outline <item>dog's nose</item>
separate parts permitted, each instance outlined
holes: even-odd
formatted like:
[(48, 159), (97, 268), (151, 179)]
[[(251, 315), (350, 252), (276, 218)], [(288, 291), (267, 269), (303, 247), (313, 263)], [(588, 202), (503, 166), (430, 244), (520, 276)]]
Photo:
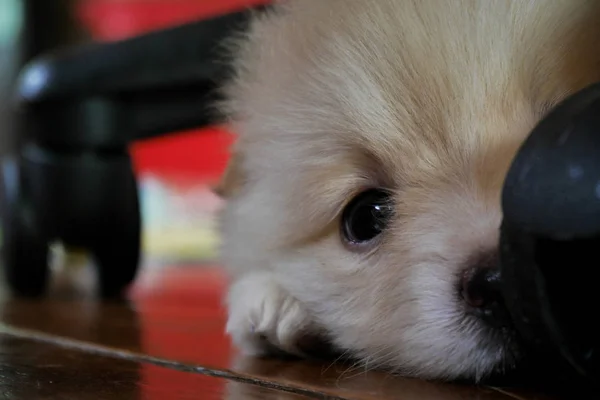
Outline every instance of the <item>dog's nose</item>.
[(499, 266), (497, 262), (497, 257), (486, 257), (485, 262), (480, 262), (466, 269), (461, 278), (460, 286), (461, 296), (467, 307), (469, 313), (477, 316), (483, 320), (488, 324), (495, 327), (508, 327), (510, 322), (509, 317), (502, 294), (501, 287), (501, 276)]

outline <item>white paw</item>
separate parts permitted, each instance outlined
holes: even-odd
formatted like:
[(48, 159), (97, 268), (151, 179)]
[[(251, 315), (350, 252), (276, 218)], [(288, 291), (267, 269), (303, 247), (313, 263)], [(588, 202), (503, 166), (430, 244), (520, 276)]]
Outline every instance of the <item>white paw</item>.
[(306, 312), (300, 303), (294, 298), (289, 295), (267, 274), (253, 274), (244, 277), (233, 284), (230, 289), (228, 298), (229, 308), (229, 317), (226, 329), (239, 349), (248, 355), (261, 356), (282, 352), (292, 355), (301, 356), (305, 355), (299, 344), (304, 339), (316, 333)]

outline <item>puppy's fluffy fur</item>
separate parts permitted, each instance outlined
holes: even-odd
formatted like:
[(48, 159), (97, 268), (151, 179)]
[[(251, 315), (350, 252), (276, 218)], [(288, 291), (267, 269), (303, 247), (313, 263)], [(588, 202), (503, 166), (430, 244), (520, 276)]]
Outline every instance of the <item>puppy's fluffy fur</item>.
[[(239, 347), (250, 354), (263, 354), (273, 347), (294, 354), (303, 354), (299, 342), (307, 336), (321, 335), (369, 367), (385, 367), (408, 375), (437, 379), (480, 378), (519, 361), (505, 336), (467, 314), (456, 290), (457, 277), (475, 255), (496, 249), (501, 215), (499, 197), (505, 173), (520, 144), (540, 118), (563, 97), (599, 79), (600, 0), (291, 0), (256, 18), (236, 48), (236, 76), (225, 89), (227, 100), (224, 108), (239, 139), (221, 191), (228, 202), (222, 214), (223, 260), (231, 275), (228, 330)], [(394, 216), (379, 239), (367, 247), (349, 248), (340, 237), (341, 210), (358, 192), (371, 187), (381, 187), (393, 192)]]

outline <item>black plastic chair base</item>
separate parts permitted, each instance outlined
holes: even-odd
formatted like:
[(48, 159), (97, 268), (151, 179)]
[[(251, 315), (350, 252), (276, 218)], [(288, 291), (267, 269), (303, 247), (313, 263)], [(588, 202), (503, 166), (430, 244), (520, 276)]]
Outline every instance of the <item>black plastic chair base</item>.
[[(222, 118), (213, 105), (220, 97), (220, 88), (233, 72), (222, 43), (235, 32), (246, 29), (253, 13), (269, 8), (260, 6), (205, 19), (115, 42), (91, 43), (60, 49), (53, 46), (31, 60), (23, 67), (16, 83), (14, 116), (20, 126), (12, 132), (15, 145), (9, 158), (2, 160), (3, 177), (0, 183), (4, 242), (3, 265), (10, 288), (17, 294), (31, 296), (44, 294), (49, 274), (49, 244), (56, 241), (89, 251), (96, 261), (99, 279), (99, 293), (104, 297), (118, 297), (135, 278), (140, 258), (140, 212), (136, 181), (127, 149), (132, 142), (219, 123)], [(35, 31), (33, 44), (47, 37)], [(30, 6), (47, 2), (31, 1)], [(33, 23), (31, 29), (41, 25)]]

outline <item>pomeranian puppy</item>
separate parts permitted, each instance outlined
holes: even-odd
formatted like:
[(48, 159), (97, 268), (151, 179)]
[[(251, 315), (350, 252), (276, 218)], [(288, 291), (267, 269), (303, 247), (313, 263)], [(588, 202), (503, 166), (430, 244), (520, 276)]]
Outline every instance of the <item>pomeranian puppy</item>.
[(227, 329), (237, 346), (249, 355), (264, 355), (280, 352), (301, 356), (310, 354), (315, 344), (324, 341), (367, 368), (385, 368), (397, 373), (428, 379), (480, 379), (519, 364), (520, 353), (498, 289), (498, 237), (501, 218), (500, 195), (504, 177), (516, 151), (537, 122), (560, 100), (600, 78), (600, 0), (288, 0), (255, 17), (248, 31), (235, 40), (235, 76), (225, 87), (224, 110), (238, 139), (219, 193), (227, 200), (221, 216), (223, 261), (232, 280), (227, 299), (229, 314)]

